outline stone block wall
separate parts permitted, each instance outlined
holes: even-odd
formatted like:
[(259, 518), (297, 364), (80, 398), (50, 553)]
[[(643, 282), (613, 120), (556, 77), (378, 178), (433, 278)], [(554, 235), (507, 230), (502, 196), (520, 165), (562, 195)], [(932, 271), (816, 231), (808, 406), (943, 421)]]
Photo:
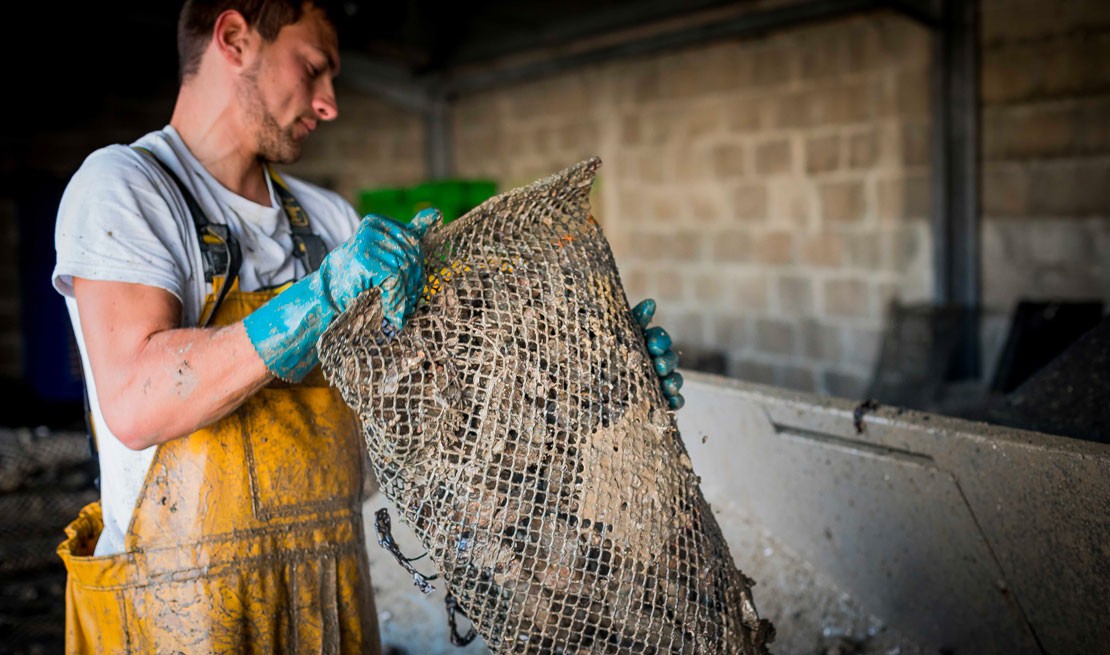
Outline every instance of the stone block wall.
[(850, 396), (861, 394), (875, 361), (887, 302), (926, 300), (931, 295), (928, 177), (930, 46), (926, 31), (895, 15), (880, 13), (750, 39), (716, 43), (692, 49), (583, 68), (551, 78), (462, 98), (453, 112), (457, 174), (497, 178), (507, 188), (597, 153), (604, 162), (594, 198), (595, 211), (613, 246), (631, 303), (649, 295), (660, 301), (659, 319), (682, 345), (726, 350), (731, 374), (748, 380)]
[(335, 122), (319, 124), (317, 131), (306, 141), (301, 160), (294, 165), (281, 167), (291, 174), (338, 192), (353, 203), (357, 203), (357, 194), (360, 189), (394, 186), (406, 186), (425, 180), (424, 128), (421, 116), (395, 107), (381, 100), (344, 87), (339, 77), (336, 88), (339, 116)]
[(1110, 305), (1110, 3), (1094, 0), (1039, 2), (1032, 0), (983, 0), (982, 33), (983, 282), (986, 310), (1005, 317), (1018, 299), (1100, 299)]

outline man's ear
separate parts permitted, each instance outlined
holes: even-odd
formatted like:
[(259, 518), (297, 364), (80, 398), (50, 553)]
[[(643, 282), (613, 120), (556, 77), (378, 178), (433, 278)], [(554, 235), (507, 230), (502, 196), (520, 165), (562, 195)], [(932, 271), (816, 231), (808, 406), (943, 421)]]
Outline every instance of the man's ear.
[(248, 24), (242, 14), (235, 10), (226, 10), (217, 17), (213, 30), (213, 44), (218, 52), (227, 62), (236, 67), (242, 67), (248, 64), (251, 54), (251, 50), (258, 35)]

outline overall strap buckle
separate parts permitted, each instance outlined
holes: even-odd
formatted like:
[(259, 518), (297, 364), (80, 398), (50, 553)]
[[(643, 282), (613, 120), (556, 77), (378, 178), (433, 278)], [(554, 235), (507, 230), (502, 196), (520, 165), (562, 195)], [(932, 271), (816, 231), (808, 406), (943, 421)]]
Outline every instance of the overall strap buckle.
[(328, 251), (326, 246), (322, 239), (311, 230), (309, 218), (307, 213), (293, 195), (287, 184), (271, 165), (269, 171), (279, 197), (290, 224), (295, 256), (299, 259), (307, 272), (312, 272), (318, 269)]
[(211, 303), (207, 312), (198, 319), (198, 327), (206, 327), (210, 323), (218, 308), (237, 279), (242, 262), (242, 250), (227, 225), (211, 222), (192, 194), (177, 175), (152, 151), (144, 147), (132, 146), (135, 150), (148, 156), (174, 181), (185, 201), (196, 230), (206, 282), (212, 285), (213, 292), (217, 294), (215, 302)]

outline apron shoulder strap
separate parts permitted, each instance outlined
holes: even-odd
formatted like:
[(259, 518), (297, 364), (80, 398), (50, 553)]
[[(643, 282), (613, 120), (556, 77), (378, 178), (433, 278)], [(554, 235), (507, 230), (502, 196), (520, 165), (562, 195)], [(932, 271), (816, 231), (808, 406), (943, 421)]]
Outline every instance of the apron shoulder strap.
[(271, 165), (269, 171), (290, 224), (295, 256), (302, 262), (306, 272), (312, 272), (318, 269), (327, 253), (327, 248), (321, 237), (312, 231), (308, 215), (292, 193), (287, 184)]
[(227, 225), (211, 222), (193, 195), (175, 173), (149, 149), (133, 145), (133, 149), (147, 156), (158, 165), (174, 182), (183, 196), (195, 226), (202, 257), (206, 282), (211, 284), (216, 296), (215, 302), (210, 303), (206, 312), (198, 320), (198, 326), (206, 327), (215, 315), (217, 309), (226, 297), (237, 279), (242, 262), (242, 254), (240, 246)]

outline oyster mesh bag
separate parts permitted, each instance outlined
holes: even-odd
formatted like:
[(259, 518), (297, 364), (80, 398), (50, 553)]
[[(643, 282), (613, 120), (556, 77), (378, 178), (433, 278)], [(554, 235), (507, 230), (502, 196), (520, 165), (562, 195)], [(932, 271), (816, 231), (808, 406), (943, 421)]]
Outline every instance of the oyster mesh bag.
[(595, 158), (490, 200), (450, 224), (432, 229), (423, 241), (428, 277), (423, 300), (401, 333), (384, 339), (376, 291), (365, 293), (320, 339), (320, 356), (326, 376), (360, 417), (372, 463), (383, 491), (420, 538), (449, 593), (448, 606), (464, 613), (494, 653), (764, 653), (774, 630), (759, 618), (751, 597), (751, 582), (735, 566), (719, 527), (706, 502), (622, 288), (610, 248), (589, 210), (588, 195), (600, 161)]

